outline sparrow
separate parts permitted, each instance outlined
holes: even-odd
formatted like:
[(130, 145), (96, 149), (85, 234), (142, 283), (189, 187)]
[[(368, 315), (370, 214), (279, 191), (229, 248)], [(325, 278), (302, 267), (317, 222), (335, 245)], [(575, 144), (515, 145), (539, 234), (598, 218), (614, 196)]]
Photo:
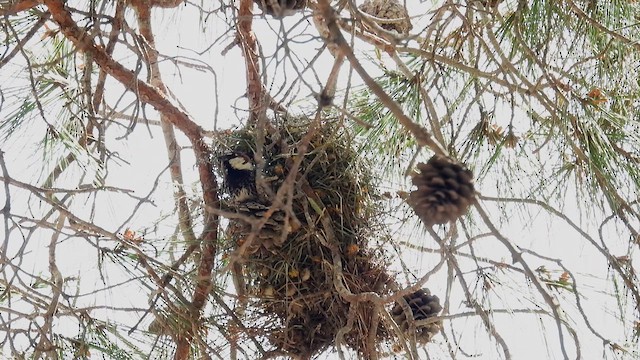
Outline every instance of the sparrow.
[(232, 196), (231, 201), (237, 203), (243, 203), (256, 197), (256, 189), (255, 178), (256, 172), (255, 165), (251, 158), (247, 154), (239, 152), (234, 152), (218, 157), (222, 163), (223, 177), (223, 186), (225, 191)]

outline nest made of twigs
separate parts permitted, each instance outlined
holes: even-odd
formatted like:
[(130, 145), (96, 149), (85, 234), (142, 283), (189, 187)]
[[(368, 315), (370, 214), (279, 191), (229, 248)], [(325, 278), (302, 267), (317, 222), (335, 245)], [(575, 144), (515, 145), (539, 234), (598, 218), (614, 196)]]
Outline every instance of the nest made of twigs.
[[(254, 128), (230, 131), (217, 149), (224, 163), (219, 166), (228, 193), (223, 197), (225, 210), (243, 216), (230, 219), (227, 250), (242, 257), (244, 280), (255, 319), (255, 324), (265, 324), (259, 331), (275, 350), (302, 358), (312, 357), (332, 345), (341, 329), (344, 345), (362, 354), (374, 353), (378, 343), (389, 335), (371, 304), (357, 306), (345, 300), (344, 294), (374, 293), (387, 296), (396, 285), (385, 269), (387, 262), (381, 253), (370, 249), (369, 241), (375, 237), (376, 215), (380, 213), (371, 195), (375, 187), (369, 169), (353, 148), (349, 133), (337, 124), (326, 120), (317, 128), (302, 120), (289, 120), (275, 126), (273, 131), (261, 134)], [(234, 179), (255, 179), (256, 187), (233, 184)], [(255, 164), (256, 175), (235, 174), (235, 169), (253, 169), (247, 162)], [(278, 198), (278, 191), (285, 196), (280, 196), (278, 210), (271, 206)], [(256, 229), (255, 221), (264, 220), (262, 229)]]

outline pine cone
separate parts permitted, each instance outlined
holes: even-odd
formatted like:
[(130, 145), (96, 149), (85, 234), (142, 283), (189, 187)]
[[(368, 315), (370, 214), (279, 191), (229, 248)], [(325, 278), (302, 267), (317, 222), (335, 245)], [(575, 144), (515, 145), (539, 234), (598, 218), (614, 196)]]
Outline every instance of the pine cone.
[[(410, 322), (422, 320), (437, 316), (442, 309), (437, 296), (431, 295), (429, 289), (421, 289), (413, 293), (403, 297), (407, 303), (412, 313), (413, 319), (408, 319), (401, 304), (396, 303), (391, 312), (392, 317), (394, 320), (403, 331), (407, 331), (410, 327)], [(426, 325), (416, 326), (416, 340), (420, 343), (426, 343), (430, 341), (432, 337), (440, 331), (442, 324), (441, 320)]]
[(279, 18), (295, 14), (299, 10), (306, 8), (307, 0), (254, 0), (258, 7), (266, 14)]
[(412, 181), (418, 188), (409, 195), (408, 202), (425, 225), (443, 224), (455, 220), (466, 213), (467, 209), (474, 199), (474, 189), (472, 172), (450, 158), (435, 154), (427, 163), (421, 163), (416, 166), (421, 171), (413, 176)]
[(383, 19), (396, 20), (392, 22), (384, 22), (379, 24), (383, 29), (397, 32), (400, 34), (407, 34), (412, 28), (408, 13), (405, 7), (397, 0), (368, 0), (358, 7), (363, 12), (378, 18)]

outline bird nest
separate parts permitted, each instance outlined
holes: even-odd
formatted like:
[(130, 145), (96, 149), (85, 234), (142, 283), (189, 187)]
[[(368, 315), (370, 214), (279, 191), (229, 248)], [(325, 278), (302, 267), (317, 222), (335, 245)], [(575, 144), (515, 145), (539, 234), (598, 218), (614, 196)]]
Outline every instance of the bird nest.
[[(311, 358), (333, 345), (346, 346), (368, 359), (378, 352), (383, 344), (391, 345), (391, 338), (395, 331), (400, 337), (415, 338), (415, 333), (426, 342), (440, 329), (440, 322), (429, 322), (424, 326), (415, 326), (414, 322), (436, 316), (440, 310), (438, 298), (422, 291), (407, 295), (393, 304), (393, 308), (385, 309), (370, 302), (372, 296), (385, 297), (397, 290), (398, 285), (386, 269), (388, 261), (380, 247), (370, 246), (382, 240), (381, 205), (376, 199), (371, 169), (354, 149), (352, 136), (339, 122), (325, 119), (320, 123), (302, 119), (287, 119), (279, 123), (228, 131), (216, 146), (219, 173), (223, 180), (222, 209), (229, 221), (224, 245), (249, 335), (264, 340), (274, 354), (283, 354), (302, 359)], [(391, 311), (393, 316), (385, 316), (379, 311)]]
[[(380, 206), (374, 199), (375, 186), (368, 166), (354, 149), (352, 138), (344, 127), (326, 119), (319, 123), (297, 119), (289, 119), (277, 125), (267, 124), (264, 131), (254, 127), (228, 131), (216, 147), (223, 184), (222, 208), (229, 222), (226, 232), (226, 249), (239, 299), (247, 307), (243, 310), (252, 336), (266, 340), (273, 352), (303, 359), (310, 358), (335, 344), (347, 346), (367, 358), (391, 337), (393, 327), (383, 324), (382, 309), (358, 298), (358, 294), (390, 295), (398, 286), (386, 269), (388, 261), (381, 250), (369, 245), (380, 239)], [(405, 304), (410, 316), (413, 309)]]

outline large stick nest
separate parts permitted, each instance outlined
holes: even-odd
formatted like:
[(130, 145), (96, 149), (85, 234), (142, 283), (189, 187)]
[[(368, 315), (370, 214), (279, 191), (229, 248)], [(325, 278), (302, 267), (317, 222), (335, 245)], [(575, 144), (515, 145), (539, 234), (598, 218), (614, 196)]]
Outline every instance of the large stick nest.
[(226, 237), (228, 257), (234, 265), (239, 298), (247, 297), (250, 305), (246, 312), (253, 334), (268, 341), (275, 352), (288, 354), (297, 358), (311, 358), (338, 341), (368, 358), (390, 334), (377, 308), (370, 303), (357, 304), (346, 300), (351, 294), (374, 293), (382, 296), (389, 295), (398, 286), (385, 269), (387, 262), (382, 252), (369, 246), (372, 240), (379, 239), (379, 207), (372, 195), (375, 185), (367, 166), (354, 150), (348, 132), (336, 123), (326, 120), (320, 125), (299, 119), (285, 121), (268, 132), (250, 128), (230, 131), (218, 147), (220, 170), (224, 183), (223, 208), (230, 219)]

